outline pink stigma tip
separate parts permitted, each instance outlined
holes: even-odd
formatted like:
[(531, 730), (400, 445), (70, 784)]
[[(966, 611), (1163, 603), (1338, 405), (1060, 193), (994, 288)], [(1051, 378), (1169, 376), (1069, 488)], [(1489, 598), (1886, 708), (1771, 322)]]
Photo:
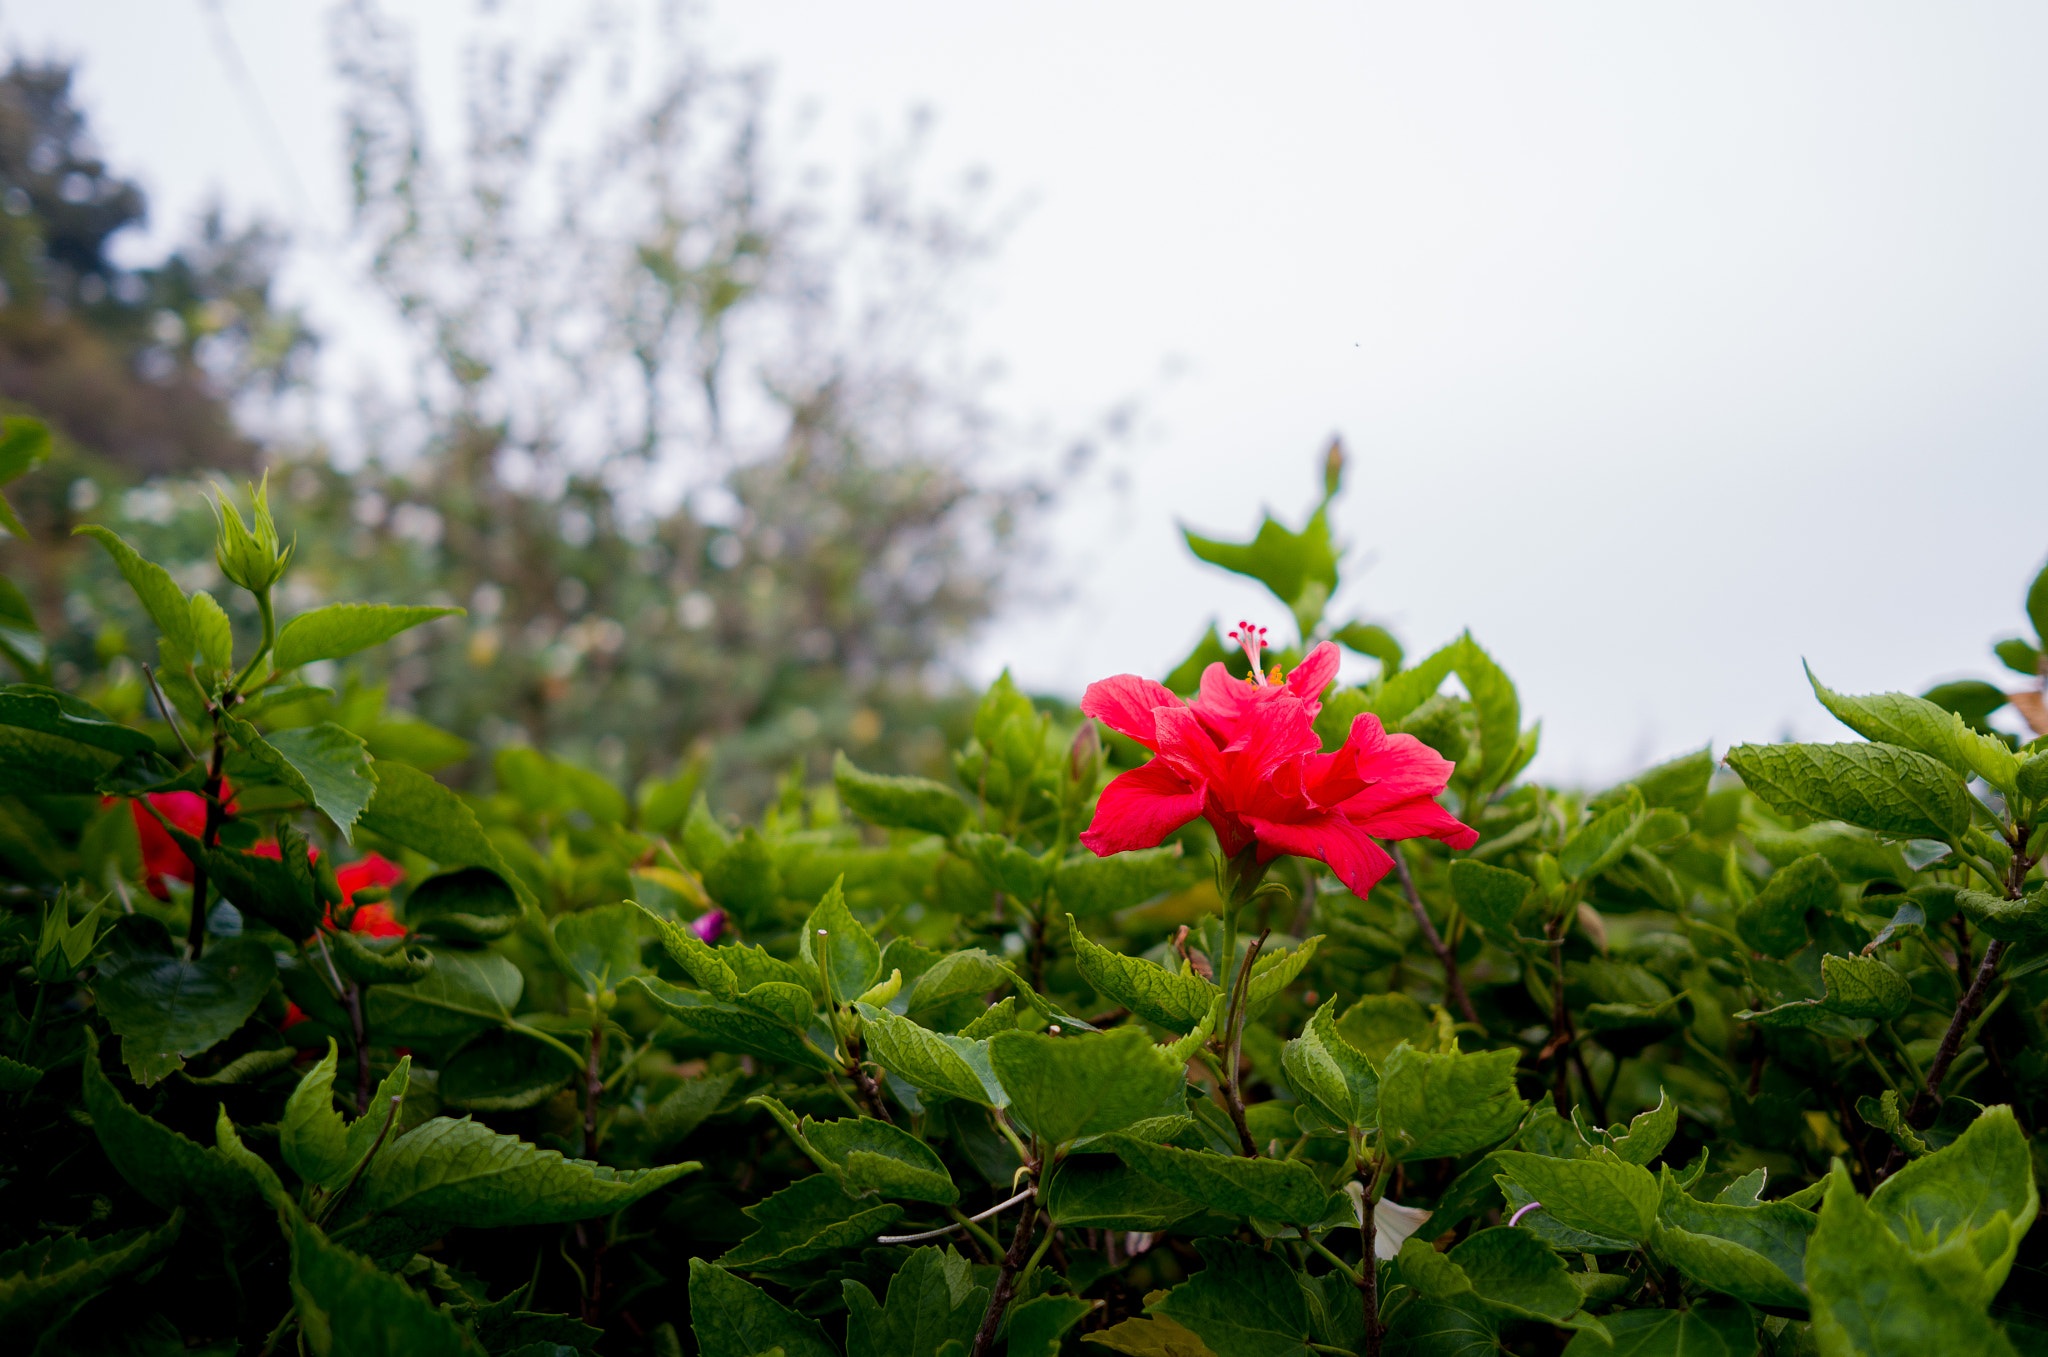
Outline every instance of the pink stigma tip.
[(1540, 1201), (1533, 1201), (1515, 1211), (1508, 1222), (1510, 1227), (1515, 1226), (1523, 1216), (1542, 1207)]

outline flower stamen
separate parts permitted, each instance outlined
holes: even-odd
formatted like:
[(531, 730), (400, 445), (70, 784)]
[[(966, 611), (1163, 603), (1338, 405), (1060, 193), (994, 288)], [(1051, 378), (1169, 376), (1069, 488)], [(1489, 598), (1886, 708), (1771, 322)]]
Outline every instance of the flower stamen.
[(1261, 652), (1267, 645), (1268, 629), (1241, 620), (1236, 629), (1228, 634), (1228, 638), (1242, 647), (1250, 663), (1250, 673), (1247, 682), (1254, 686), (1275, 686), (1282, 680), (1281, 668), (1276, 665), (1269, 674), (1261, 669)]

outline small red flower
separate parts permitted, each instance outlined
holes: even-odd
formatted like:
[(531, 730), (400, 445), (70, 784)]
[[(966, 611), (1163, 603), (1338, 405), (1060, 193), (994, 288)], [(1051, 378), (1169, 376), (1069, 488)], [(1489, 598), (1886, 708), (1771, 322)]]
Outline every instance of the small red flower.
[[(129, 805), (137, 830), (144, 866), (144, 887), (158, 900), (168, 900), (167, 878), (190, 884), (194, 874), (191, 862), (163, 826), (140, 801), (130, 800)], [(206, 814), (206, 798), (198, 792), (169, 792), (148, 795), (147, 799), (172, 825), (196, 837), (202, 835)], [(233, 788), (224, 779), (221, 792), (228, 800), (228, 810), (233, 811)]]
[(1356, 717), (1343, 747), (1325, 755), (1313, 728), (1322, 692), (1335, 675), (1339, 658), (1333, 643), (1318, 645), (1289, 679), (1258, 669), (1265, 632), (1246, 623), (1234, 634), (1252, 660), (1252, 678), (1235, 680), (1220, 662), (1207, 667), (1192, 707), (1153, 681), (1126, 674), (1089, 685), (1080, 709), (1155, 752), (1153, 760), (1111, 781), (1081, 842), (1099, 856), (1154, 846), (1199, 815), (1211, 824), (1227, 857), (1255, 846), (1260, 863), (1285, 853), (1322, 860), (1355, 893), (1363, 897), (1394, 864), (1375, 840), (1431, 836), (1455, 848), (1470, 848), (1479, 836), (1436, 802), (1455, 767), (1410, 734), (1388, 735), (1372, 714)]
[[(373, 852), (336, 868), (336, 881), (342, 893), (344, 911), (355, 908), (349, 931), (373, 937), (402, 936), (407, 930), (394, 916), (389, 905), (381, 902), (354, 907), (354, 896), (357, 891), (369, 887), (388, 887), (404, 879), (404, 868)], [(249, 850), (253, 855), (281, 860), (281, 849), (275, 840), (264, 840)], [(318, 861), (319, 849), (308, 845), (308, 860)], [(327, 922), (333, 922), (331, 910)]]

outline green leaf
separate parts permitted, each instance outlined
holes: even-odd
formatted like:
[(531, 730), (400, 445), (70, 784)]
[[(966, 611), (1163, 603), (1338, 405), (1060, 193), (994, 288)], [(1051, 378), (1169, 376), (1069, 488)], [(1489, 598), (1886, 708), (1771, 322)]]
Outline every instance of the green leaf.
[(1625, 786), (1632, 786), (1642, 795), (1645, 805), (1652, 809), (1669, 809), (1688, 816), (1697, 815), (1704, 806), (1715, 765), (1711, 745), (1653, 767), (1631, 778)]
[(538, 906), (528, 887), (512, 872), (482, 829), (470, 808), (454, 793), (427, 774), (407, 765), (393, 763), (378, 766), (376, 789), (358, 821), (358, 826), (435, 860), (443, 867), (478, 866), (489, 868), (510, 886), (524, 905)]
[(669, 957), (686, 971), (703, 991), (721, 1001), (737, 1000), (742, 988), (733, 967), (721, 954), (722, 949), (715, 949), (701, 939), (690, 927), (662, 917), (640, 906), (644, 916), (655, 928)]
[[(1970, 1354), (1974, 1357), (2016, 1357), (2015, 1349), (1979, 1306), (1964, 1302), (1953, 1291), (1954, 1273), (1925, 1267), (1851, 1186), (1846, 1171), (1838, 1165), (1830, 1176), (1804, 1260), (1813, 1335), (1825, 1357), (1884, 1357), (1901, 1352)], [(1932, 1157), (1907, 1166), (1931, 1163)]]
[(121, 1056), (136, 1081), (147, 1088), (183, 1066), (184, 1058), (206, 1051), (234, 1033), (254, 1012), (275, 977), (276, 966), (268, 946), (249, 937), (218, 940), (196, 962), (170, 956), (134, 954), (109, 958), (100, 967), (93, 988), (96, 1005), (121, 1039)]
[(1058, 1357), (1063, 1335), (1084, 1317), (1095, 1309), (1095, 1303), (1070, 1295), (1043, 1295), (1013, 1306), (1007, 1318), (1007, 1357)]
[(956, 840), (957, 851), (976, 866), (990, 883), (1014, 899), (1023, 902), (1035, 902), (1042, 896), (1050, 881), (1051, 867), (1037, 856), (1018, 846), (1005, 834), (963, 833)]
[(215, 674), (231, 674), (233, 661), (232, 650), (233, 641), (231, 624), (226, 613), (209, 593), (197, 590), (189, 600), (190, 620), (198, 650), (200, 663)]
[(159, 823), (190, 860), (203, 866), (223, 897), (247, 915), (260, 920), (292, 939), (306, 939), (318, 929), (324, 912), (315, 895), (313, 872), (307, 857), (304, 836), (287, 823), (279, 831), (280, 857), (272, 858), (223, 847), (207, 849), (199, 839), (159, 817)]
[(1284, 952), (1263, 952), (1253, 966), (1252, 977), (1246, 991), (1245, 1009), (1248, 1016), (1255, 1019), (1263, 1015), (1303, 971), (1320, 947), (1323, 935), (1316, 935), (1302, 940), (1297, 946)]
[(1069, 1228), (1159, 1232), (1201, 1211), (1203, 1206), (1109, 1155), (1082, 1154), (1069, 1156), (1056, 1167), (1040, 1196), (1040, 1204), (1054, 1220)]
[(101, 1148), (117, 1171), (146, 1199), (167, 1210), (185, 1207), (214, 1234), (235, 1236), (264, 1210), (261, 1194), (252, 1178), (213, 1147), (200, 1145), (135, 1110), (116, 1092), (100, 1067), (97, 1040), (88, 1035), (83, 1068), (83, 1101)]
[(1454, 900), (1473, 922), (1492, 933), (1507, 931), (1535, 883), (1521, 873), (1469, 859), (1457, 859), (1450, 864), (1449, 878)]
[(0, 725), (34, 730), (123, 756), (155, 752), (155, 741), (143, 732), (121, 724), (89, 703), (65, 693), (31, 684), (0, 685)]
[[(920, 1022), (948, 1010), (949, 1006), (970, 996), (976, 999), (1014, 983), (1014, 976), (1007, 966), (980, 949), (972, 948), (946, 954), (915, 980), (904, 1006), (905, 1015)], [(891, 969), (890, 959), (885, 954), (881, 969)]]
[(1697, 1202), (1684, 1192), (1669, 1167), (1660, 1171), (1660, 1215), (1651, 1242), (1656, 1252), (1702, 1285), (1752, 1303), (1796, 1307), (1803, 1304), (1804, 1256), (1816, 1221), (1812, 1213), (1784, 1201), (1746, 1205)]
[(1641, 1167), (1615, 1159), (1592, 1158), (1567, 1160), (1517, 1151), (1501, 1151), (1493, 1156), (1508, 1178), (1522, 1186), (1558, 1223), (1590, 1233), (1642, 1242), (1648, 1240), (1658, 1215), (1660, 1192), (1657, 1179)]
[(1516, 1128), (1527, 1106), (1516, 1094), (1515, 1074), (1518, 1052), (1513, 1048), (1470, 1054), (1457, 1052), (1425, 1053), (1403, 1043), (1392, 1050), (1383, 1067), (1379, 1092), (1379, 1119), (1383, 1144), (1393, 1159), (1405, 1162), (1461, 1154), (1497, 1143)]
[(812, 1150), (837, 1170), (849, 1191), (948, 1205), (958, 1202), (960, 1194), (942, 1160), (927, 1144), (892, 1124), (862, 1116), (820, 1122), (805, 1118), (800, 1125), (800, 1134)]
[(193, 656), (197, 641), (192, 625), (190, 605), (185, 595), (162, 567), (144, 559), (116, 533), (98, 524), (84, 524), (73, 529), (74, 534), (90, 535), (106, 549), (168, 644), (170, 667), (181, 669)]
[(1405, 1041), (1419, 1050), (1439, 1049), (1437, 1029), (1428, 1011), (1407, 994), (1395, 993), (1364, 995), (1337, 1019), (1337, 1027), (1343, 1038), (1382, 1071), (1395, 1046)]
[[(2041, 665), (2042, 655), (2034, 646), (2019, 638), (2011, 638), (1996, 643), (1993, 648), (1994, 654), (2010, 669), (2031, 679), (2038, 679), (2042, 673)], [(2000, 692), (2001, 699), (2005, 698), (2005, 694)]]
[(177, 1241), (186, 1213), (175, 1209), (167, 1222), (154, 1231), (135, 1229), (89, 1241), (75, 1234), (47, 1235), (0, 1255), (0, 1331), (12, 1332), (25, 1339), (53, 1328), (74, 1306), (163, 1257)]
[(1822, 958), (1822, 970), (1827, 993), (1822, 1005), (1842, 1016), (1888, 1021), (1903, 1015), (1913, 995), (1906, 979), (1884, 962), (1873, 957), (1827, 955)]
[(1330, 639), (1347, 648), (1380, 661), (1383, 674), (1392, 675), (1400, 670), (1404, 657), (1404, 651), (1396, 638), (1385, 628), (1377, 624), (1354, 621), (1330, 633)]
[(319, 1357), (470, 1357), (479, 1352), (452, 1319), (397, 1277), (379, 1269), (370, 1260), (331, 1243), (319, 1229), (295, 1213), (290, 1222), (292, 1267), (291, 1287), (306, 1345)]
[(1276, 1255), (1230, 1239), (1203, 1239), (1196, 1242), (1206, 1267), (1147, 1309), (1189, 1328), (1219, 1357), (1308, 1357), (1308, 1303), (1295, 1273)]
[(1808, 665), (1805, 672), (1820, 703), (1846, 725), (1869, 740), (1916, 751), (1936, 759), (1967, 776), (1972, 771), (1955, 738), (1955, 714), (1929, 699), (1896, 692), (1863, 696), (1838, 694), (1821, 684)]
[[(51, 449), (51, 439), (47, 425), (42, 420), (14, 414), (0, 423), (0, 487), (10, 483), (47, 459)], [(5, 499), (0, 497), (0, 524), (17, 539), (28, 540), (29, 534)]]
[(398, 1066), (380, 1082), (365, 1114), (346, 1121), (333, 1104), (333, 1083), (338, 1065), (336, 1042), (330, 1039), (326, 1056), (305, 1073), (287, 1101), (279, 1127), (280, 1150), (287, 1164), (305, 1181), (330, 1190), (344, 1185), (374, 1146), (385, 1125), (393, 1097), (402, 1098), (409, 1084), (410, 1057), (401, 1058)]
[(1415, 1299), (1402, 1306), (1388, 1322), (1384, 1341), (1389, 1354), (1410, 1354), (1414, 1357), (1499, 1357), (1503, 1350), (1498, 1337), (1498, 1323), (1482, 1305)]
[(1366, 689), (1369, 700), (1366, 710), (1379, 717), (1384, 725), (1391, 727), (1413, 713), (1433, 696), (1453, 670), (1460, 655), (1462, 638), (1437, 651), (1412, 668), (1375, 682)]
[(787, 1309), (758, 1288), (699, 1256), (690, 1260), (689, 1285), (690, 1323), (701, 1357), (753, 1357), (777, 1348), (790, 1357), (839, 1357), (838, 1349), (829, 1342), (816, 1321)]
[(1869, 1200), (1869, 1211), (1928, 1266), (1941, 1269), (1950, 1276), (1950, 1289), (1981, 1309), (2002, 1286), (2039, 1204), (2027, 1141), (2008, 1106), (1987, 1107), (1950, 1145), (1904, 1166), (1878, 1187)]
[(614, 1213), (701, 1166), (693, 1162), (643, 1169), (622, 1170), (538, 1148), (469, 1120), (434, 1117), (380, 1149), (357, 1187), (361, 1212), (389, 1212), (403, 1218), (453, 1227), (485, 1228), (566, 1222)]
[(706, 1120), (720, 1110), (733, 1087), (742, 1077), (738, 1070), (716, 1075), (706, 1075), (688, 1080), (646, 1110), (644, 1121), (649, 1146), (659, 1149), (684, 1140)]
[[(1569, 1278), (1564, 1260), (1530, 1231), (1517, 1228), (1495, 1228), (1476, 1231), (1444, 1256), (1463, 1273), (1477, 1297), (1515, 1317), (1562, 1323), (1582, 1308), (1582, 1294)], [(1413, 1236), (1403, 1244), (1402, 1253), (1419, 1243), (1419, 1237)]]
[(2019, 900), (2010, 900), (1972, 889), (1957, 891), (1955, 901), (1963, 915), (1978, 929), (1996, 939), (2011, 942), (2027, 942), (2048, 935), (2048, 889), (2037, 889)]
[(292, 618), (278, 633), (272, 658), (273, 668), (282, 673), (320, 659), (336, 659), (384, 642), (413, 627), (442, 616), (463, 614), (463, 609), (452, 607), (408, 607), (344, 602), (317, 608)]
[(807, 918), (799, 940), (800, 960), (825, 981), (830, 1002), (842, 1005), (864, 994), (880, 977), (881, 949), (866, 928), (857, 920), (846, 905), (842, 888), (843, 878), (834, 883)]
[(553, 1097), (579, 1069), (559, 1049), (512, 1031), (500, 1029), (483, 1032), (462, 1045), (441, 1067), (435, 1092), (444, 1107), (479, 1113), (510, 1112), (535, 1107)]
[(1906, 1118), (1897, 1090), (1885, 1089), (1879, 1099), (1860, 1095), (1856, 1104), (1858, 1115), (1868, 1124), (1885, 1132), (1899, 1148), (1911, 1157), (1917, 1158), (1930, 1153), (1931, 1147)]
[(1949, 841), (1970, 825), (1972, 799), (1957, 774), (1946, 765), (1926, 755), (1884, 744), (1737, 745), (1725, 757), (1751, 790), (1776, 811), (1844, 822), (1886, 834)]
[(33, 680), (47, 677), (48, 647), (28, 600), (11, 581), (0, 576), (0, 652), (12, 663), (23, 678)]
[(1081, 855), (1065, 859), (1053, 873), (1052, 888), (1061, 905), (1075, 918), (1095, 918), (1137, 905), (1177, 886), (1181, 880), (1182, 845), (1175, 843), (1156, 848), (1128, 851), (1105, 857)]
[(1811, 911), (1830, 913), (1839, 911), (1841, 882), (1821, 853), (1810, 853), (1778, 869), (1754, 899), (1738, 908), (1736, 922), (1738, 934), (1755, 950), (1782, 959), (1805, 945), (1808, 939), (1806, 916)]
[(2035, 631), (2036, 638), (2044, 644), (2048, 644), (2048, 564), (2044, 566), (2031, 583), (2026, 599), (2026, 611)]
[(930, 1246), (916, 1249), (889, 1282), (886, 1304), (878, 1304), (866, 1286), (849, 1279), (840, 1283), (848, 1314), (846, 1357), (936, 1357), (946, 1342), (967, 1343), (973, 1339), (988, 1305), (989, 1290), (973, 1285), (971, 1265), (954, 1250)]
[(1134, 1170), (1208, 1210), (1230, 1215), (1305, 1225), (1321, 1220), (1328, 1208), (1331, 1196), (1308, 1166), (1299, 1160), (1251, 1159), (1155, 1144), (1129, 1135), (1115, 1135), (1100, 1142)]
[[(830, 1062), (804, 1040), (804, 1032), (791, 1024), (789, 1011), (767, 1002), (788, 990), (809, 1015), (810, 996), (803, 987), (765, 983), (729, 1002), (680, 988), (650, 975), (630, 980), (629, 986), (639, 986), (667, 1016), (673, 1040), (701, 1044), (713, 1050), (754, 1056), (816, 1070), (830, 1069)], [(751, 1000), (756, 991), (771, 991)]]
[(515, 963), (495, 952), (470, 952), (449, 948), (435, 948), (433, 970), (413, 985), (371, 987), (365, 1001), (369, 1028), (378, 1044), (441, 1046), (508, 1021), (523, 992), (524, 978)]
[(783, 884), (772, 849), (751, 825), (704, 872), (704, 885), (711, 898), (736, 916), (743, 930), (754, 930), (780, 923), (776, 912), (783, 893)]
[(908, 828), (946, 836), (958, 833), (969, 821), (969, 807), (950, 788), (926, 778), (872, 774), (857, 768), (841, 751), (834, 756), (834, 782), (842, 803), (855, 815), (876, 826)]
[(1521, 736), (1519, 700), (1514, 685), (1497, 663), (1467, 633), (1462, 639), (1456, 671), (1477, 713), (1482, 758), (1477, 773), (1477, 786), (1490, 788), (1502, 785), (1518, 766), (1517, 757)]
[(1128, 1026), (1105, 1032), (1056, 1036), (1012, 1030), (996, 1034), (988, 1040), (989, 1062), (1009, 1099), (1010, 1114), (1023, 1120), (1047, 1147), (1065, 1145), (1080, 1137), (1116, 1131), (1152, 1114), (1185, 1083), (1184, 1070), (1162, 1055), (1142, 1029)]
[(1754, 1316), (1745, 1304), (1733, 1303), (1695, 1305), (1688, 1309), (1645, 1309), (1617, 1311), (1604, 1320), (1612, 1340), (1610, 1344), (1593, 1331), (1580, 1332), (1565, 1349), (1565, 1357), (1756, 1357), (1758, 1346)]
[(801, 1179), (742, 1211), (760, 1227), (719, 1259), (721, 1266), (759, 1270), (789, 1267), (867, 1243), (904, 1213), (900, 1206), (850, 1198), (834, 1175), (822, 1173)]
[(405, 919), (410, 927), (433, 938), (474, 945), (486, 944), (508, 934), (517, 923), (521, 913), (518, 899), (502, 877), (488, 868), (472, 867), (438, 874), (420, 882), (405, 899)]
[(645, 971), (640, 959), (641, 920), (651, 917), (641, 907), (628, 901), (557, 916), (551, 928), (572, 982), (591, 995), (610, 991), (629, 978)]
[(1283, 1067), (1298, 1092), (1312, 1101), (1328, 1120), (1337, 1126), (1373, 1130), (1379, 1126), (1379, 1077), (1368, 1058), (1345, 1039), (1333, 1015), (1337, 1001), (1333, 999), (1325, 1003), (1305, 1025), (1302, 1036), (1283, 1047)]
[(0, 1055), (0, 1094), (15, 1095), (28, 1093), (38, 1083), (46, 1072), (40, 1068)]
[(122, 762), (110, 752), (69, 739), (9, 725), (0, 725), (0, 793), (27, 795), (62, 794), (84, 795), (97, 791), (100, 779)]
[(1668, 1093), (1660, 1088), (1660, 1100), (1656, 1107), (1631, 1119), (1627, 1132), (1618, 1136), (1603, 1132), (1606, 1145), (1625, 1162), (1646, 1166), (1664, 1150), (1676, 1133), (1678, 1122), (1678, 1106), (1670, 1098)]
[(1570, 835), (1559, 852), (1559, 866), (1568, 881), (1579, 882), (1598, 876), (1626, 856), (1647, 816), (1647, 810), (1640, 794), (1632, 789), (1623, 802), (1603, 812)]
[(1070, 913), (1068, 918), (1076, 965), (1089, 985), (1104, 997), (1124, 1007), (1141, 1018), (1176, 1031), (1184, 1031), (1198, 1023), (1208, 1013), (1220, 991), (1218, 986), (1193, 974), (1172, 972), (1141, 958), (1129, 957), (1109, 951), (1086, 938)]
[(267, 749), (290, 775), (276, 779), (294, 788), (340, 829), (345, 841), (352, 841), (354, 827), (373, 797), (378, 784), (362, 739), (329, 721), (256, 737), (253, 726), (236, 733), (247, 751), (266, 764), (273, 764)]

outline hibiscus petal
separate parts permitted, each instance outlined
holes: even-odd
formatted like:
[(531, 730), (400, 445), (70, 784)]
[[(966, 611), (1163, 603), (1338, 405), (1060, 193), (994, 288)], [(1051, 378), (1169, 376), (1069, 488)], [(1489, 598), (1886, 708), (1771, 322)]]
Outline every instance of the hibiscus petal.
[(1080, 703), (1081, 711), (1151, 749), (1156, 749), (1154, 710), (1161, 707), (1178, 708), (1183, 706), (1180, 699), (1159, 683), (1127, 673), (1089, 684)]
[(1322, 860), (1354, 894), (1364, 897), (1393, 866), (1392, 859), (1361, 827), (1335, 812), (1321, 812), (1303, 821), (1291, 823), (1257, 819), (1247, 819), (1261, 846), (1261, 859), (1285, 853)]
[(1376, 716), (1362, 714), (1355, 719), (1343, 751), (1353, 755), (1357, 774), (1368, 784), (1363, 791), (1342, 803), (1346, 813), (1355, 818), (1419, 797), (1434, 797), (1445, 789), (1456, 766), (1410, 734), (1386, 734)]
[(1302, 702), (1288, 694), (1260, 705), (1243, 720), (1225, 751), (1233, 782), (1263, 781), (1289, 759), (1320, 753), (1320, 741), (1313, 732), (1313, 717)]
[(1356, 824), (1375, 837), (1387, 839), (1433, 837), (1454, 849), (1468, 849), (1478, 842), (1478, 832), (1460, 821), (1432, 798), (1418, 798), (1373, 812), (1370, 816), (1351, 816)]
[(1234, 677), (1222, 662), (1214, 662), (1205, 669), (1201, 677), (1199, 693), (1191, 708), (1208, 728), (1226, 743), (1233, 739), (1237, 729), (1249, 712), (1259, 705), (1262, 695), (1271, 695), (1283, 690), (1258, 685), (1248, 680)]
[(1311, 718), (1321, 712), (1320, 696), (1335, 678), (1341, 662), (1339, 650), (1334, 643), (1325, 641), (1314, 648), (1287, 678), (1285, 687), (1309, 707)]
[(1159, 759), (1119, 775), (1102, 791), (1092, 823), (1080, 837), (1081, 843), (1099, 857), (1127, 850), (1155, 847), (1168, 835), (1191, 821), (1202, 812), (1203, 794), (1199, 786), (1191, 786), (1167, 760)]
[(1184, 706), (1156, 711), (1157, 748), (1159, 759), (1172, 766), (1187, 781), (1198, 784), (1210, 783), (1224, 776), (1227, 765), (1211, 736), (1191, 710)]

